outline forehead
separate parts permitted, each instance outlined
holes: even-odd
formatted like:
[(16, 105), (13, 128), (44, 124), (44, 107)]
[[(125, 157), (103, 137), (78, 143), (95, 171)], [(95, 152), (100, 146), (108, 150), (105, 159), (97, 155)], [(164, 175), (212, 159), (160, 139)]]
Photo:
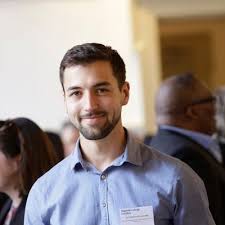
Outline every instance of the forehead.
[(66, 68), (64, 72), (64, 85), (65, 89), (69, 88), (71, 86), (90, 86), (98, 84), (100, 82), (107, 82), (113, 85), (117, 83), (117, 81), (113, 73), (113, 71), (110, 63), (106, 61), (98, 61), (88, 64), (81, 65), (77, 65)]

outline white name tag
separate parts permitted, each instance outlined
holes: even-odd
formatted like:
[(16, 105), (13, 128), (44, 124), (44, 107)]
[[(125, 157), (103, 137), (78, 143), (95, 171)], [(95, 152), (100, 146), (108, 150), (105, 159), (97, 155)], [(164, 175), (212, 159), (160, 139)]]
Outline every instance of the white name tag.
[(120, 217), (121, 225), (154, 225), (154, 221), (153, 208), (152, 206), (143, 206), (145, 207), (128, 208), (120, 209)]

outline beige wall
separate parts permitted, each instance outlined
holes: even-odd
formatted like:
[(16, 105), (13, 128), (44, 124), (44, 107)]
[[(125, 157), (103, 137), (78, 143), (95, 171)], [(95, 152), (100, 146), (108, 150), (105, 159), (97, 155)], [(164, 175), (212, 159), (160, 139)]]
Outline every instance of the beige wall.
[[(225, 85), (225, 65), (224, 61), (225, 57), (225, 17), (219, 16), (221, 17), (212, 17), (200, 18), (196, 17), (189, 19), (188, 18), (184, 19), (162, 19), (160, 22), (160, 32), (162, 36), (166, 37), (172, 35), (184, 35), (204, 34), (209, 36), (210, 40), (210, 52), (209, 52), (211, 60), (210, 65), (209, 77), (206, 79), (209, 86), (213, 89), (221, 85)], [(202, 63), (204, 65), (204, 57), (201, 57)]]
[(143, 126), (148, 132), (152, 133), (156, 130), (155, 122), (154, 103), (155, 93), (158, 88), (159, 84), (161, 80), (161, 64), (160, 57), (159, 38), (157, 17), (153, 14), (150, 10), (140, 6), (134, 5), (133, 12), (134, 17), (133, 18), (134, 34), (134, 38), (135, 46), (139, 54), (141, 67), (141, 71), (142, 85), (144, 97), (144, 114), (145, 118)]

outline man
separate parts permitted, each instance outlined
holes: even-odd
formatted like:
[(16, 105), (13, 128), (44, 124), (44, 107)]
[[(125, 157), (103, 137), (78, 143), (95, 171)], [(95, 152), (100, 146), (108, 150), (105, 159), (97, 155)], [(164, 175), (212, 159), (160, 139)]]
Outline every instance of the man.
[(188, 166), (177, 160), (153, 150), (144, 145), (137, 143), (122, 125), (121, 116), (121, 108), (128, 103), (129, 95), (129, 85), (126, 81), (124, 61), (116, 51), (103, 45), (95, 43), (89, 43), (76, 46), (67, 52), (61, 63), (60, 70), (60, 77), (65, 96), (65, 103), (70, 120), (80, 132), (80, 136), (73, 153), (55, 167), (34, 185), (29, 195), (26, 210), (25, 225), (41, 225), (45, 224), (64, 225), (127, 225), (131, 224), (136, 225), (179, 225), (215, 225), (208, 207), (208, 202), (205, 189), (201, 180)]
[(221, 159), (221, 155), (211, 137), (211, 135), (215, 132), (214, 109), (214, 104), (215, 100), (208, 88), (191, 74), (185, 74), (181, 75), (173, 76), (163, 82), (160, 87), (156, 96), (155, 108), (156, 112), (157, 122), (159, 128), (156, 135), (151, 140), (150, 145), (162, 152), (178, 158), (188, 164), (203, 180), (205, 184), (209, 199), (209, 206), (215, 221), (217, 225), (225, 224), (225, 219), (224, 215), (225, 207), (224, 193), (225, 183), (224, 171), (220, 164), (216, 161)]

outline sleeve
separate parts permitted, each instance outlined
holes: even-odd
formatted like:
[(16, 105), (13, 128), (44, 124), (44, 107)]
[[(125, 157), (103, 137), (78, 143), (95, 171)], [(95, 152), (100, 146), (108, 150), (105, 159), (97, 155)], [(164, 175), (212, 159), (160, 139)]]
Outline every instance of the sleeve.
[(30, 191), (27, 201), (25, 211), (24, 221), (24, 225), (44, 225), (44, 223), (41, 217), (41, 213), (42, 205), (43, 205), (41, 199), (41, 193), (36, 189), (35, 184)]
[(175, 202), (174, 221), (174, 225), (215, 225), (215, 223), (210, 212), (209, 207), (208, 199), (205, 187), (202, 181), (194, 171), (188, 166), (183, 164), (179, 172), (178, 178), (174, 181), (173, 194), (173, 198)]

